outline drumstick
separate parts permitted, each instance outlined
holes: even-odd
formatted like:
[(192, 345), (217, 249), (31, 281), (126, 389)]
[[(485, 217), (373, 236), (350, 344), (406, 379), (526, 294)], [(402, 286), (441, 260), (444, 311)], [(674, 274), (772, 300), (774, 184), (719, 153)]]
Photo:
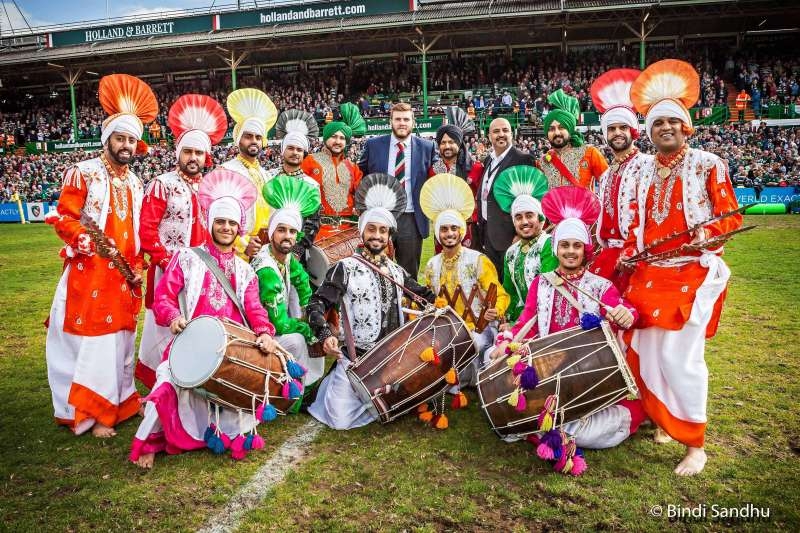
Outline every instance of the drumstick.
[[(612, 307), (604, 303), (597, 297), (585, 291), (576, 285), (572, 283), (565, 278), (563, 274), (559, 273), (558, 271), (554, 271), (561, 283), (556, 282), (556, 285), (563, 283), (567, 284), (569, 286), (595, 302), (608, 312), (612, 311), (614, 309)], [(556, 278), (553, 278), (553, 281), (556, 281)]]

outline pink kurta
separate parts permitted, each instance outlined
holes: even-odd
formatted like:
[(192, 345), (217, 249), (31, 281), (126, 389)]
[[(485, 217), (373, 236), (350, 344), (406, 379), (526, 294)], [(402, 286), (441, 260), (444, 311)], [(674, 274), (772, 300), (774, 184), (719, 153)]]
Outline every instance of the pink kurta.
[[(185, 276), (176, 255), (171, 261), (158, 285), (154, 298), (153, 307), (157, 324), (167, 328), (174, 319), (182, 315), (178, 303), (178, 295), (184, 287)], [(204, 315), (230, 319), (238, 323), (243, 323), (241, 315), (235, 304), (225, 293), (210, 271), (206, 271), (203, 281), (202, 290), (192, 316), (187, 319)], [(243, 304), (250, 327), (257, 335), (265, 333), (275, 335), (274, 327), (269, 320), (267, 312), (260, 303), (258, 281), (257, 277), (253, 277), (246, 288)], [(205, 246), (206, 250), (217, 260), (221, 270), (227, 274), (232, 286), (236, 290), (237, 282), (234, 270), (234, 252), (222, 253), (214, 246)], [(165, 351), (164, 359), (169, 352)]]
[[(580, 316), (577, 310), (564, 298), (556, 291), (550, 313), (550, 326), (547, 334), (551, 334), (580, 325)], [(538, 276), (532, 282), (527, 295), (525, 306), (517, 322), (512, 328), (512, 332), (515, 336), (531, 318), (538, 313), (539, 307), (538, 303), (539, 283), (549, 283)], [(603, 291), (595, 290), (594, 296), (598, 297), (603, 303), (611, 307), (615, 307), (620, 304), (624, 305), (634, 314), (634, 324), (638, 319), (638, 313), (629, 303), (622, 298), (616, 287), (612, 284)], [(564, 286), (576, 300), (580, 300), (578, 291), (565, 285)], [(526, 335), (525, 339), (530, 339), (536, 336), (538, 329), (534, 328)], [(605, 317), (605, 311), (601, 307), (600, 312), (601, 317)], [(580, 278), (570, 281), (574, 284), (579, 283)]]
[[(204, 448), (203, 432), (211, 413), (211, 408), (205, 399), (193, 391), (179, 388), (172, 384), (167, 360), (169, 345), (156, 372), (157, 381), (147, 400), (145, 416), (133, 440), (130, 458), (134, 462), (143, 454), (163, 451), (172, 454)], [(199, 260), (190, 249), (181, 249), (173, 256), (156, 289), (153, 305), (156, 323), (165, 327), (181, 315), (178, 296), (185, 287), (191, 318), (203, 315), (229, 319), (238, 323), (243, 323), (239, 310), (204, 264), (200, 268), (190, 267), (191, 273), (187, 273), (181, 263), (191, 259), (196, 267)], [(275, 335), (274, 327), (269, 320), (267, 312), (260, 304), (258, 280), (247, 264), (232, 252), (223, 253), (208, 241), (203, 247), (216, 261), (241, 299), (251, 329), (260, 334)], [(237, 413), (225, 408), (216, 419), (218, 428), (232, 440), (253, 430), (258, 423), (251, 413)], [(249, 277), (244, 293), (237, 290), (237, 271)], [(191, 276), (202, 276), (199, 295), (191, 296), (188, 289), (198, 286), (198, 280)]]

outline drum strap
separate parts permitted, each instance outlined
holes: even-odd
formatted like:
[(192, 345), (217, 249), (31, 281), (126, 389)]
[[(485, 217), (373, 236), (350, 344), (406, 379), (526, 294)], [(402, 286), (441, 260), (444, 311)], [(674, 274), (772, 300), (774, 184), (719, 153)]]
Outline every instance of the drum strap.
[(581, 315), (584, 311), (583, 307), (563, 285), (555, 282), (555, 279), (558, 279), (556, 274), (552, 271), (547, 273), (541, 273), (542, 277), (548, 281), (571, 305), (576, 308)]
[(229, 281), (212, 256), (207, 251), (200, 247), (191, 247), (190, 249), (203, 261), (212, 274), (220, 284), (227, 295), (233, 302), (239, 311), (244, 325), (250, 328), (244, 308)]

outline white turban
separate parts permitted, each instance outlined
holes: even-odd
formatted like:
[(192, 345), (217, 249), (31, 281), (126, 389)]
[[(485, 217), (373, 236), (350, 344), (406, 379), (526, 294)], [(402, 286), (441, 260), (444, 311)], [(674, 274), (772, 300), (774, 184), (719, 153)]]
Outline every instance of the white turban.
[(519, 213), (532, 212), (539, 216), (543, 215), (541, 204), (536, 198), (527, 194), (523, 194), (516, 197), (511, 206), (511, 216), (514, 217)]
[(189, 148), (203, 151), (207, 154), (211, 152), (211, 142), (209, 136), (204, 132), (200, 130), (189, 130), (180, 137), (176, 146), (176, 155), (179, 155), (184, 148)]
[(101, 143), (104, 145), (111, 135), (115, 132), (134, 136), (137, 140), (141, 140), (143, 132), (143, 125), (141, 121), (137, 116), (130, 114), (121, 114), (104, 123), (101, 134)]
[(589, 232), (583, 221), (577, 218), (566, 218), (557, 225), (554, 232), (552, 249), (553, 255), (557, 255), (558, 244), (561, 240), (570, 239), (578, 240), (587, 245), (591, 244)]
[(234, 140), (237, 146), (243, 134), (247, 132), (265, 137), (267, 133), (264, 121), (255, 117), (250, 117), (240, 124), (237, 124), (234, 130)]
[(288, 146), (293, 146), (301, 148), (306, 152), (310, 151), (309, 150), (309, 142), (307, 136), (298, 132), (288, 132), (282, 140), (281, 145), (281, 154), (285, 151)]
[(298, 232), (302, 230), (302, 218), (300, 213), (297, 209), (291, 208), (282, 208), (273, 212), (269, 219), (268, 234), (270, 241), (279, 224), (284, 224), (298, 231)]
[(638, 127), (639, 125), (637, 116), (630, 108), (622, 106), (616, 106), (609, 109), (601, 116), (600, 120), (603, 136), (608, 142), (607, 133), (609, 125), (620, 123), (628, 125), (631, 129), (631, 130), (637, 132), (632, 134), (632, 138), (636, 138), (638, 134)]
[(359, 235), (363, 235), (365, 229), (368, 223), (372, 223), (381, 224), (387, 226), (392, 229), (396, 229), (396, 222), (395, 218), (390, 211), (382, 207), (374, 207), (366, 211), (359, 217), (358, 224)]
[(237, 199), (230, 196), (223, 196), (213, 201), (209, 207), (208, 214), (208, 228), (213, 228), (213, 222), (218, 219), (224, 219), (236, 222), (239, 224), (238, 232), (240, 236), (245, 234), (246, 230), (244, 222), (241, 203)]
[(448, 209), (441, 212), (437, 217), (435, 221), (435, 233), (434, 235), (438, 243), (439, 240), (439, 232), (441, 227), (444, 226), (458, 225), (462, 230), (461, 236), (463, 237), (466, 230), (466, 223), (462, 216), (457, 211)]
[(652, 136), (652, 130), (653, 124), (657, 118), (664, 117), (673, 118), (677, 118), (684, 122), (689, 128), (693, 127), (691, 118), (687, 109), (678, 101), (670, 99), (665, 99), (660, 101), (651, 107), (646, 116), (646, 132), (651, 142), (653, 141)]

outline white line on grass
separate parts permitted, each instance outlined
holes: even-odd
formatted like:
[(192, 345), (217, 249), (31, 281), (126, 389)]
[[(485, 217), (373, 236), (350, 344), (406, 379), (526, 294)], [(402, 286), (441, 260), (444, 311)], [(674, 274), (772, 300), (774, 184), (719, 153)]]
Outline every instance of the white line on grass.
[(296, 434), (285, 441), (261, 467), (253, 476), (231, 499), (223, 510), (207, 522), (206, 526), (199, 530), (199, 533), (224, 533), (235, 531), (245, 513), (255, 508), (272, 488), (282, 481), (291, 468), (299, 462), (306, 454), (306, 448), (324, 426), (313, 419), (299, 428)]

